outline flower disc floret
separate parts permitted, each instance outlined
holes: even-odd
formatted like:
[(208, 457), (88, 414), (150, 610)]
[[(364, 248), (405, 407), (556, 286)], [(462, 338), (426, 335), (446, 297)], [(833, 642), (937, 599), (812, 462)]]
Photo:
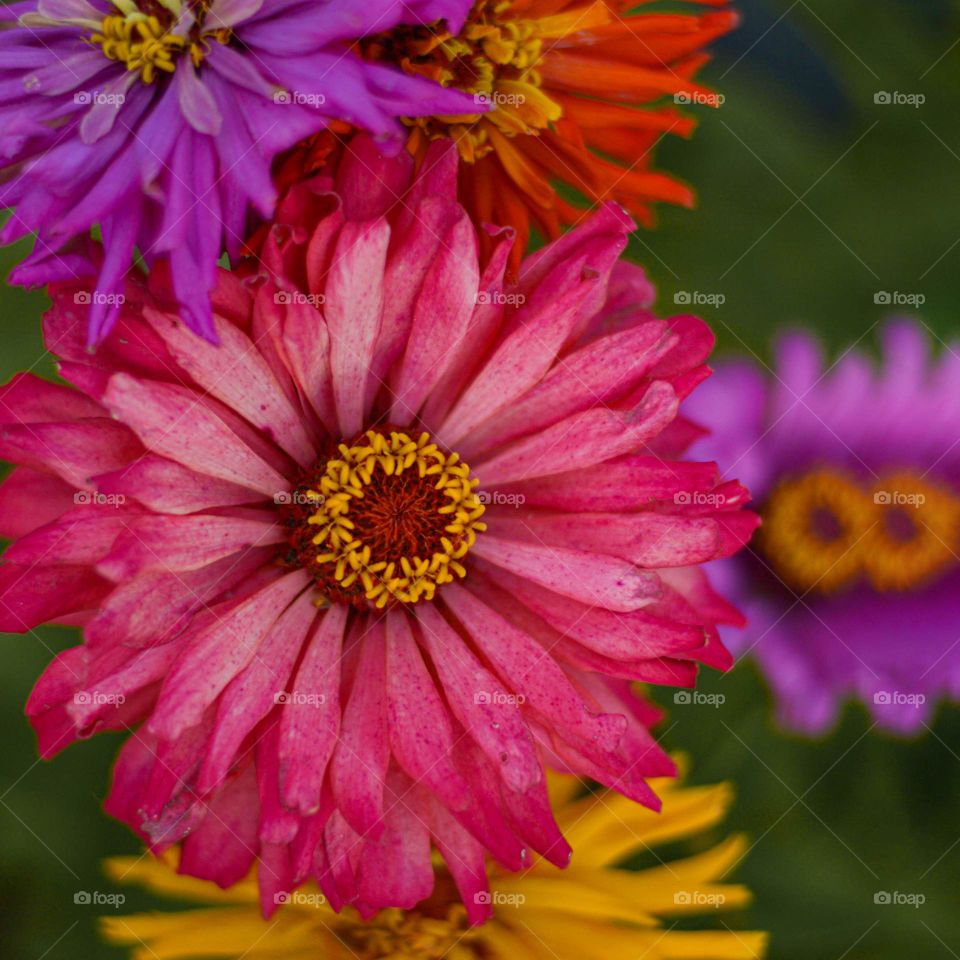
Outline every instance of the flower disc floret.
[(481, 519), (486, 510), (476, 491), (480, 481), (471, 477), (470, 468), (456, 453), (444, 453), (425, 431), (415, 440), (406, 432), (369, 430), (351, 444), (340, 443), (337, 456), (328, 460), (314, 487), (304, 490), (304, 499), (318, 508), (306, 517), (315, 554), (307, 560), (327, 586), (330, 600), (364, 600), (379, 609), (393, 602), (410, 604), (433, 599), (438, 587), (467, 575), (463, 560), (486, 525)]

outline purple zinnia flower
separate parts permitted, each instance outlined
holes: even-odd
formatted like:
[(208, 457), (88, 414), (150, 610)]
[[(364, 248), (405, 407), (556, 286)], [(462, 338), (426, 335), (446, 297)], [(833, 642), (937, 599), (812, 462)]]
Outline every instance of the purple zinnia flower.
[[(13, 281), (29, 285), (74, 279), (94, 269), (99, 275), (91, 300), (89, 342), (98, 343), (116, 320), (124, 276), (135, 250), (148, 265), (167, 260), (185, 321), (199, 334), (214, 338), (209, 298), (218, 257), (239, 252), (254, 214), (270, 218), (276, 201), (270, 161), (278, 154), (337, 119), (367, 129), (379, 140), (402, 144), (401, 116), (478, 112), (469, 96), (360, 58), (353, 49), (354, 39), (405, 23), (425, 24), (444, 18), (458, 29), (471, 3), (466, 0), (29, 0), (0, 9), (0, 207), (15, 208), (0, 237), (4, 244), (36, 232), (35, 252), (12, 274)], [(82, 240), (95, 225), (101, 229), (103, 253)]]
[(717, 565), (722, 593), (733, 598), (749, 617), (749, 627), (724, 638), (738, 652), (751, 651), (772, 686), (782, 723), (805, 734), (821, 733), (831, 726), (843, 698), (861, 699), (880, 727), (905, 735), (922, 731), (938, 698), (960, 696), (960, 355), (948, 347), (937, 360), (930, 357), (928, 337), (914, 321), (896, 321), (885, 329), (880, 367), (860, 351), (851, 349), (827, 367), (813, 338), (802, 333), (785, 336), (778, 346), (773, 372), (747, 361), (724, 364), (690, 399), (684, 410), (713, 432), (692, 450), (724, 462), (752, 490), (764, 521), (748, 552)]

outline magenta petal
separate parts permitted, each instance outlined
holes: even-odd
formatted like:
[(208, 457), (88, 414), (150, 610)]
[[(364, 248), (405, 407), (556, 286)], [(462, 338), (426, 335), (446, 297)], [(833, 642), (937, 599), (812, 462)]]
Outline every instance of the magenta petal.
[(284, 805), (305, 815), (311, 815), (319, 809), (322, 788), (327, 766), (338, 738), (341, 710), (339, 696), (341, 651), (347, 618), (344, 606), (333, 606), (319, 619), (316, 629), (306, 644), (302, 659), (283, 703), (279, 747), (281, 794)]
[(149, 454), (145, 454), (122, 469), (94, 478), (99, 492), (106, 495), (121, 495), (138, 501), (156, 512), (178, 514), (192, 513), (214, 507), (247, 504), (260, 500), (263, 496), (247, 488), (197, 472), (171, 460)]
[(337, 242), (337, 250), (341, 255), (335, 256), (326, 287), (325, 314), (330, 334), (333, 387), (342, 436), (350, 437), (359, 432), (363, 425), (367, 378), (376, 338), (380, 328), (384, 294), (382, 278), (391, 228), (384, 219), (360, 223), (346, 223)]
[(304, 593), (289, 606), (266, 635), (256, 655), (225, 689), (219, 701), (216, 718), (198, 780), (198, 790), (205, 794), (221, 784), (237, 757), (238, 750), (248, 735), (277, 705), (287, 689), (291, 674), (308, 632), (316, 617), (316, 611), (309, 593)]
[(390, 747), (387, 728), (386, 645), (385, 633), (382, 621), (371, 621), (358, 641), (360, 653), (351, 691), (344, 710), (340, 735), (331, 764), (331, 781), (334, 793), (346, 819), (358, 834), (376, 837), (383, 828), (383, 800), (386, 772), (390, 757)]
[(535, 640), (514, 626), (477, 598), (473, 592), (452, 585), (445, 593), (445, 602), (457, 615), (480, 648), (523, 701), (544, 718), (548, 718), (570, 737), (600, 743), (606, 750), (613, 750), (625, 730), (622, 718), (595, 714), (588, 707), (559, 667)]
[(442, 684), (451, 710), (470, 735), (496, 766), (505, 782), (511, 789), (524, 792), (543, 780), (542, 764), (536, 754), (532, 739), (517, 704), (517, 700), (481, 664), (441, 615), (432, 606), (425, 606), (418, 618), (425, 645)]
[(201, 825), (190, 834), (183, 843), (179, 868), (179, 873), (215, 882), (219, 887), (227, 888), (241, 880), (248, 872), (257, 852), (256, 823), (256, 790), (252, 767), (248, 769), (210, 803), (208, 812)]
[(413, 636), (406, 614), (391, 610), (387, 615), (387, 667), (388, 727), (394, 755), (401, 766), (412, 778), (429, 786), (454, 810), (462, 810), (468, 802), (468, 788), (453, 765), (454, 742), (450, 717), (425, 666)]
[(203, 712), (231, 680), (253, 657), (268, 631), (274, 628), (277, 618), (308, 582), (304, 573), (298, 572), (281, 578), (237, 606), (228, 614), (205, 628), (187, 644), (166, 679), (149, 725), (152, 733), (171, 739), (200, 720)]
[(309, 467), (315, 459), (315, 449), (303, 426), (302, 416), (288, 401), (269, 367), (248, 337), (233, 324), (214, 317), (218, 340), (216, 345), (197, 338), (170, 316), (148, 311), (147, 317), (166, 342), (174, 358), (199, 386), (237, 412), (250, 424), (268, 435), (303, 467)]
[(655, 580), (629, 563), (618, 559), (572, 549), (556, 547), (545, 551), (541, 545), (496, 537), (489, 533), (480, 538), (473, 549), (476, 555), (517, 576), (588, 604), (601, 604), (609, 609), (620, 611), (635, 610), (649, 602), (657, 590)]
[[(125, 374), (117, 374), (111, 378), (105, 397), (107, 406), (135, 430), (147, 448), (199, 472), (258, 491), (271, 497), (288, 488), (288, 482), (239, 440), (223, 420), (216, 416), (194, 391), (173, 385), (137, 380)], [(116, 467), (105, 467), (95, 472), (104, 473)]]
[(75, 505), (75, 488), (54, 475), (38, 472), (26, 467), (16, 467), (6, 477), (0, 487), (0, 536), (13, 540), (55, 520)]
[(145, 571), (187, 571), (197, 569), (245, 549), (277, 543), (283, 539), (283, 533), (279, 526), (264, 519), (205, 515), (177, 516), (151, 515), (140, 518), (135, 528), (127, 528), (115, 541), (110, 552), (96, 565), (99, 573), (117, 582), (129, 579)]
[(12, 564), (0, 565), (0, 631), (21, 633), (34, 628), (45, 622), (78, 612), (96, 608), (109, 592), (109, 584), (87, 566), (23, 567)]

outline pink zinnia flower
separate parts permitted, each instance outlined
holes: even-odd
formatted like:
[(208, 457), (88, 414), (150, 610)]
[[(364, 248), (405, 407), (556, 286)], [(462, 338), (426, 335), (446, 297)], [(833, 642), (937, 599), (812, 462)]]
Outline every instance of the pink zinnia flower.
[(485, 855), (516, 871), (534, 850), (562, 867), (571, 853), (551, 816), (544, 765), (592, 778), (654, 808), (658, 802), (644, 778), (674, 770), (647, 730), (657, 713), (630, 692), (629, 681), (691, 686), (699, 663), (729, 666), (715, 626), (739, 617), (709, 586), (697, 564), (734, 553), (755, 526), (739, 483), (719, 483), (715, 465), (676, 461), (695, 429), (677, 417), (678, 402), (705, 376), (712, 335), (696, 317), (653, 318), (651, 288), (638, 267), (616, 263), (633, 223), (613, 205), (527, 260), (515, 285), (503, 279), (513, 233), (502, 232), (489, 263), (479, 264), (477, 235), (455, 198), (456, 150), (437, 143), (414, 178), (409, 156), (385, 160), (361, 137), (331, 170), (293, 190), (247, 276), (221, 271), (213, 305), (219, 348), (193, 337), (158, 291), (131, 281), (117, 327), (94, 356), (83, 348), (84, 316), (68, 286), (54, 290), (45, 336), (73, 390), (22, 374), (4, 390), (1, 454), (19, 464), (0, 491), (0, 532), (15, 538), (0, 572), (0, 629), (28, 630), (45, 621), (84, 624), (84, 643), (59, 655), (38, 683), (27, 706), (45, 756), (99, 729), (129, 730), (106, 807), (161, 850), (183, 840), (181, 870), (230, 886), (259, 858), (264, 908), (297, 883), (314, 876), (333, 905), (412, 907), (432, 892), (431, 844), (442, 854), (475, 922), (488, 913)]

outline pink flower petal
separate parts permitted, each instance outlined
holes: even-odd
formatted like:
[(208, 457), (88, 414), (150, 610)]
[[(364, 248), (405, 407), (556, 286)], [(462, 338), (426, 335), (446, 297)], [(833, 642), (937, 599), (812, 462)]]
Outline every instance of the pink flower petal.
[(702, 627), (683, 623), (651, 615), (647, 610), (620, 611), (593, 603), (585, 603), (527, 581), (516, 581), (495, 570), (491, 575), (501, 587), (507, 589), (548, 624), (562, 634), (605, 656), (623, 660), (644, 659), (661, 656), (682, 656), (703, 647), (705, 639)]
[(578, 308), (584, 303), (595, 281), (594, 277), (579, 277), (583, 266), (575, 264), (568, 268), (579, 279), (549, 301), (545, 300), (536, 307), (528, 305), (518, 310), (513, 331), (505, 337), (490, 359), (465, 390), (436, 434), (448, 448), (455, 448), (459, 440), (524, 394), (546, 374), (568, 336)]
[(281, 578), (245, 600), (224, 617), (215, 621), (189, 640), (167, 677), (149, 724), (150, 732), (170, 740), (199, 721), (204, 711), (228, 684), (253, 658), (268, 632), (274, 628), (278, 617), (308, 582), (306, 574), (299, 571)]
[(382, 621), (372, 619), (361, 632), (358, 642), (360, 650), (351, 690), (344, 710), (339, 740), (331, 762), (331, 782), (335, 798), (345, 818), (358, 834), (376, 837), (383, 828), (383, 800), (386, 772), (390, 757), (387, 721), (386, 661), (386, 639)]
[(435, 432), (466, 384), (470, 383), (478, 368), (484, 361), (485, 350), (502, 324), (505, 308), (500, 295), (504, 292), (506, 266), (515, 238), (515, 231), (509, 228), (498, 231), (500, 239), (480, 278), (478, 292), (483, 295), (473, 311), (467, 333), (452, 349), (447, 368), (427, 399), (421, 418), (431, 432)]
[(165, 643), (177, 637), (186, 627), (195, 613), (273, 561), (273, 548), (260, 548), (230, 555), (216, 562), (193, 571), (179, 571), (175, 573), (151, 572), (116, 587), (87, 626), (84, 637), (90, 647), (114, 645), (131, 649)]
[(142, 452), (141, 444), (126, 426), (105, 418), (62, 422), (0, 425), (0, 458), (43, 472), (55, 474), (74, 487), (83, 490), (94, 489), (91, 477), (120, 468)]
[(522, 518), (514, 515), (516, 511), (505, 510), (490, 525), (500, 536), (521, 537), (543, 545), (548, 550), (555, 546), (577, 549), (619, 557), (644, 568), (686, 566), (716, 559), (722, 555), (720, 529), (717, 521), (708, 517), (686, 517), (647, 512), (629, 514), (526, 511)]
[(476, 303), (479, 277), (476, 234), (468, 217), (463, 213), (446, 234), (426, 274), (413, 311), (413, 321), (406, 349), (393, 388), (392, 422), (405, 427), (418, 412), (425, 400), (446, 369), (452, 354), (464, 340)]
[(464, 809), (468, 801), (468, 789), (452, 762), (455, 744), (449, 715), (426, 668), (413, 636), (407, 614), (392, 609), (386, 617), (387, 659), (388, 726), (393, 753), (398, 763), (415, 781), (424, 783), (438, 794), (453, 811)]
[(309, 640), (283, 706), (279, 747), (281, 795), (284, 806), (309, 816), (319, 809), (322, 787), (328, 763), (335, 747), (340, 727), (341, 708), (339, 696), (341, 651), (347, 619), (347, 607), (335, 604), (321, 616), (314, 634)]
[(255, 780), (252, 768), (248, 768), (212, 801), (200, 826), (189, 834), (182, 845), (179, 873), (198, 878), (212, 881), (222, 888), (227, 889), (242, 880), (248, 872), (257, 854), (256, 815), (257, 804)]
[(214, 323), (219, 341), (216, 345), (198, 337), (174, 317), (148, 308), (144, 315), (165, 341), (176, 361), (200, 387), (238, 413), (252, 425), (263, 432), (288, 453), (304, 468), (312, 466), (316, 455), (314, 446), (304, 429), (302, 415), (290, 404), (269, 367), (251, 340), (233, 324), (214, 316)]
[(667, 461), (652, 457), (634, 455), (585, 468), (519, 482), (514, 486), (502, 487), (500, 493), (522, 493), (526, 505), (574, 511), (627, 511), (647, 507), (654, 501), (675, 501), (677, 494), (712, 490), (718, 479), (716, 464)]
[(566, 548), (545, 546), (497, 537), (488, 532), (478, 539), (471, 553), (523, 579), (528, 579), (560, 594), (590, 605), (598, 605), (610, 610), (627, 611), (635, 610), (649, 602), (656, 582), (629, 563), (619, 559)]
[(117, 582), (127, 580), (145, 571), (182, 571), (198, 569), (229, 555), (248, 548), (278, 543), (284, 540), (284, 530), (268, 515), (253, 515), (249, 517), (231, 517), (200, 514), (188, 516), (149, 515), (141, 517), (135, 527), (125, 530), (116, 540), (111, 551), (96, 565), (99, 573)]
[(6, 561), (26, 566), (38, 564), (53, 565), (95, 565), (109, 550), (119, 534), (131, 527), (135, 527), (142, 514), (139, 508), (121, 507), (91, 503), (73, 508), (51, 523), (23, 537), (9, 547), (5, 555)]
[(103, 417), (106, 413), (99, 403), (81, 392), (40, 378), (30, 373), (19, 373), (0, 389), (0, 423), (29, 423), (56, 422), (87, 418)]
[(110, 592), (110, 585), (88, 566), (24, 567), (9, 563), (0, 566), (0, 632), (21, 633), (32, 629), (43, 623), (82, 611), (95, 609)]
[(204, 794), (214, 789), (223, 782), (245, 738), (277, 706), (278, 696), (288, 689), (288, 683), (308, 632), (317, 615), (312, 596), (306, 591), (288, 607), (265, 637), (256, 655), (240, 673), (232, 679), (219, 699), (216, 718), (197, 783), (197, 791)]
[(598, 409), (576, 414), (512, 446), (488, 459), (472, 464), (484, 490), (493, 490), (499, 484), (539, 477), (590, 466), (625, 453), (633, 452), (649, 439), (656, 436), (675, 415), (677, 407), (676, 397), (670, 385), (658, 382), (651, 385), (641, 405), (633, 412)]
[(443, 595), (445, 604), (456, 614), (477, 645), (512, 691), (522, 697), (527, 706), (552, 723), (575, 744), (582, 740), (599, 743), (607, 750), (613, 750), (622, 735), (625, 726), (621, 717), (595, 714), (591, 711), (548, 652), (530, 636), (510, 623), (467, 589), (451, 584), (446, 587)]
[(364, 426), (366, 385), (375, 342), (380, 327), (384, 295), (383, 276), (390, 229), (385, 219), (359, 223), (348, 222), (342, 229), (326, 286), (324, 310), (330, 334), (333, 384), (341, 434), (345, 437), (351, 437), (359, 432)]
[(416, 812), (423, 807), (422, 800), (410, 795), (417, 793), (407, 778), (395, 772), (388, 783), (386, 829), (375, 839), (366, 839), (359, 865), (357, 900), (362, 913), (376, 913), (382, 903), (391, 903), (402, 909), (411, 909), (430, 896), (434, 885), (434, 869), (431, 859), (430, 836), (424, 821)]
[(450, 709), (478, 745), (487, 755), (510, 789), (522, 792), (531, 788), (543, 779), (542, 764), (537, 756), (529, 731), (518, 707), (516, 698), (485, 668), (433, 606), (424, 605), (418, 617), (424, 643), (443, 686)]
[(74, 506), (75, 488), (54, 475), (38, 472), (26, 467), (16, 467), (6, 477), (0, 487), (0, 537), (15, 540), (56, 519)]
[(177, 462), (150, 454), (146, 454), (121, 469), (95, 478), (98, 493), (109, 495), (122, 495), (138, 501), (156, 512), (179, 514), (193, 513), (210, 508), (253, 503), (262, 500), (262, 495), (236, 484), (196, 472)]
[(569, 416), (614, 400), (641, 380), (673, 343), (674, 338), (666, 333), (666, 325), (661, 321), (651, 321), (599, 339), (560, 359), (545, 377), (523, 396), (460, 443), (458, 450), (468, 460), (519, 437), (531, 435)]
[(330, 361), (330, 338), (326, 323), (318, 308), (309, 303), (291, 302), (286, 305), (286, 313), (283, 325), (283, 341), (290, 364), (299, 388), (319, 419), (330, 432), (335, 432), (337, 425)]
[(385, 296), (381, 328), (378, 335), (367, 388), (368, 401), (382, 387), (395, 363), (402, 355), (407, 345), (414, 320), (414, 306), (425, 277), (439, 250), (441, 242), (457, 219), (458, 209), (444, 197), (429, 196), (417, 205), (407, 229), (397, 228), (393, 233), (390, 254), (387, 260), (384, 278)]
[[(155, 453), (176, 461), (199, 472), (258, 491), (270, 497), (288, 488), (288, 481), (245, 445), (201, 399), (199, 393), (182, 387), (136, 379), (119, 372), (111, 378), (104, 400), (113, 413), (136, 431), (146, 447)], [(98, 475), (114, 469), (120, 464), (97, 470)]]

